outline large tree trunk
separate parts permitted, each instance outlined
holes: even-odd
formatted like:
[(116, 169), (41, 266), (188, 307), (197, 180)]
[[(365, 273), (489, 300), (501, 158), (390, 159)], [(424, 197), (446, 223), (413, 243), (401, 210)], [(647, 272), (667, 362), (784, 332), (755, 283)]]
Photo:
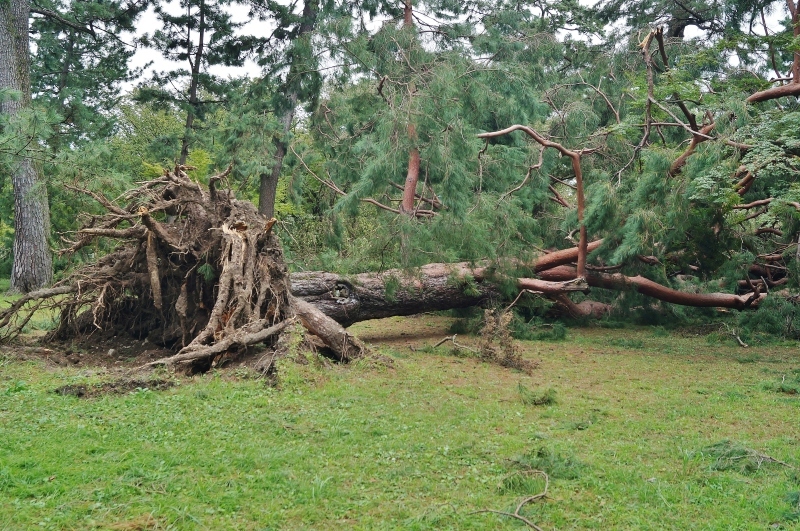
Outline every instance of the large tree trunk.
[[(49, 211), (46, 188), (41, 180), (34, 161), (23, 152), (21, 156), (10, 169), (14, 197), (15, 231), (11, 287), (15, 291), (28, 292), (52, 282), (52, 258), (48, 243), (48, 236), (50, 228)], [(0, 88), (18, 91), (21, 95), (20, 100), (0, 102), (0, 112), (12, 116), (31, 104), (29, 37), (29, 25), (30, 5), (27, 0), (11, 0), (0, 4)]]
[(466, 263), (452, 264), (431, 264), (412, 274), (399, 270), (393, 270), (382, 273), (366, 273), (350, 277), (324, 272), (295, 273), (291, 275), (291, 291), (294, 296), (314, 305), (327, 315), (344, 326), (365, 320), (402, 315), (411, 315), (431, 311), (467, 307), (479, 305), (492, 298), (501, 298), (494, 284), (484, 282), (483, 268), (474, 268)]
[[(391, 270), (381, 273), (364, 273), (350, 277), (326, 272), (307, 272), (291, 274), (291, 294), (312, 304), (324, 313), (344, 326), (365, 320), (481, 305), (504, 298), (498, 286), (499, 277), (486, 265), (463, 262), (450, 264), (437, 263), (424, 266), (415, 271)], [(552, 282), (534, 278), (516, 278), (515, 282), (517, 289), (531, 291), (547, 296), (552, 296), (589, 289), (586, 284), (569, 279), (565, 282)], [(578, 261), (579, 248), (571, 248), (544, 255), (531, 265), (535, 272)], [(602, 239), (588, 244), (589, 249), (593, 250), (600, 246)]]
[[(452, 264), (430, 264), (411, 272), (400, 270), (346, 276), (325, 272), (304, 272), (290, 275), (292, 295), (316, 306), (319, 310), (344, 326), (371, 319), (474, 306), (504, 300), (499, 288), (501, 279), (507, 284), (508, 279), (500, 277), (488, 267), (464, 262)], [(574, 304), (568, 297), (569, 293), (577, 291), (587, 292), (590, 286), (619, 291), (632, 290), (661, 301), (681, 305), (699, 307), (721, 307), (741, 310), (758, 305), (766, 294), (755, 292), (741, 295), (730, 293), (694, 293), (679, 291), (641, 276), (630, 277), (617, 273), (613, 274), (591, 271), (580, 277), (575, 266), (582, 252), (577, 247), (542, 255), (531, 266), (539, 278), (513, 278), (517, 290), (525, 290), (552, 299), (575, 317), (590, 316), (598, 317), (610, 310), (607, 305), (590, 301)], [(590, 251), (600, 247), (602, 239), (587, 244)]]

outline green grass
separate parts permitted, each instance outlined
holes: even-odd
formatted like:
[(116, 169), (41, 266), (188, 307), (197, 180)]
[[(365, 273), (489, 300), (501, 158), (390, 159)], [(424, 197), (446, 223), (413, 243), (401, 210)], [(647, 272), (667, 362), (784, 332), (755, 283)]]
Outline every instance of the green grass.
[[(569, 341), (523, 343), (525, 356), (541, 363), (531, 377), (473, 359), (428, 354), (392, 344), (396, 368), (377, 369), (362, 365), (329, 368), (282, 364), (282, 388), (272, 389), (259, 380), (235, 378), (231, 373), (200, 376), (165, 391), (141, 390), (89, 399), (57, 395), (51, 391), (65, 385), (93, 384), (111, 378), (101, 371), (46, 368), (38, 363), (13, 361), (0, 353), (0, 529), (153, 529), (524, 529), (518, 521), (474, 511), (487, 508), (511, 511), (520, 497), (541, 491), (543, 481), (519, 472), (536, 467), (552, 474), (548, 499), (525, 508), (529, 519), (548, 529), (798, 529), (798, 473), (778, 464), (746, 469), (720, 466), (720, 448), (749, 449), (796, 466), (800, 464), (800, 397), (777, 392), (765, 385), (800, 367), (796, 345), (751, 350), (759, 357), (745, 364), (735, 361), (741, 350), (677, 335), (654, 337), (644, 329), (625, 329), (626, 346), (614, 341), (623, 331), (570, 329)], [(549, 390), (558, 399), (532, 408), (521, 400), (521, 389)]]

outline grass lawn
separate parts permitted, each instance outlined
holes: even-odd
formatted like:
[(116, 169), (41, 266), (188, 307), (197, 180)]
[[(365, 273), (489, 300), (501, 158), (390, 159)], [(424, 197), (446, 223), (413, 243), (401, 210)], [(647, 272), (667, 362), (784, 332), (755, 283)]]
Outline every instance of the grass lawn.
[[(524, 463), (547, 471), (551, 478), (548, 497), (523, 509), (529, 519), (545, 529), (800, 529), (800, 463), (800, 395), (790, 393), (800, 378), (800, 352), (796, 343), (751, 349), (648, 329), (570, 329), (566, 342), (522, 342), (525, 356), (540, 362), (533, 376), (451, 354), (446, 345), (431, 353), (415, 350), (446, 336), (447, 318), (426, 317), (363, 323), (353, 331), (395, 359), (394, 369), (360, 364), (330, 367), (283, 362), (278, 390), (233, 370), (180, 380), (168, 391), (137, 390), (85, 399), (54, 394), (57, 387), (106, 381), (112, 376), (103, 369), (53, 367), (0, 354), (0, 529), (321, 529), (525, 529), (520, 521), (478, 510), (513, 511), (517, 501), (542, 489), (543, 481), (524, 474)], [(527, 395), (554, 390), (555, 404), (528, 405)]]

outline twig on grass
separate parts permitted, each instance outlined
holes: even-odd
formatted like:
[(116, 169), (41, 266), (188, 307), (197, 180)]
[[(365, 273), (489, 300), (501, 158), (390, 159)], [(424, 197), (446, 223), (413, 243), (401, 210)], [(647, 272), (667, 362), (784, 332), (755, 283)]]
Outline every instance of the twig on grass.
[(451, 337), (445, 337), (432, 347), (436, 348), (448, 341), (452, 341), (453, 345), (458, 348), (472, 352), (478, 355), (478, 351), (467, 346), (462, 344), (457, 343), (456, 340), (457, 334), (455, 334)]
[(537, 531), (543, 531), (541, 528), (526, 517), (520, 514), (520, 512), (524, 506), (532, 502), (545, 498), (547, 495), (549, 487), (549, 478), (548, 474), (540, 470), (528, 470), (527, 473), (531, 475), (539, 475), (543, 477), (545, 481), (544, 489), (539, 493), (527, 497), (520, 501), (513, 513), (489, 509), (483, 509), (469, 514), (491, 513), (506, 516), (517, 519), (523, 522), (531, 528)]
[(734, 337), (740, 346), (744, 348), (748, 348), (750, 346), (744, 342), (739, 336), (736, 330), (728, 325), (727, 323), (722, 323), (721, 328), (725, 328), (726, 332), (730, 335)]

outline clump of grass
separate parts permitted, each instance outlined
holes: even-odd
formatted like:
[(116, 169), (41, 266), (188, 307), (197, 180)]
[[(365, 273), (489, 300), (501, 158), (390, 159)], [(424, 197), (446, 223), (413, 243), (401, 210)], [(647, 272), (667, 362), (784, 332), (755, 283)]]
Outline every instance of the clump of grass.
[(789, 467), (790, 465), (765, 454), (749, 448), (738, 442), (728, 440), (724, 440), (704, 448), (700, 452), (703, 457), (713, 458), (714, 462), (711, 466), (712, 470), (722, 471), (733, 470), (742, 474), (749, 475), (756, 473), (764, 467), (773, 464), (778, 464)]
[(789, 373), (788, 378), (786, 374), (782, 375), (780, 382), (765, 382), (762, 386), (765, 390), (777, 392), (789, 395), (800, 395), (800, 369), (795, 369)]
[(785, 499), (790, 508), (783, 513), (783, 519), (790, 522), (795, 522), (800, 520), (800, 491), (792, 491), (787, 494)]
[(532, 470), (515, 470), (503, 478), (500, 484), (500, 492), (503, 494), (513, 494), (528, 495), (534, 492), (538, 492), (542, 490), (545, 480), (543, 476), (539, 474), (532, 473)]
[(572, 457), (565, 457), (545, 447), (541, 447), (512, 461), (519, 466), (521, 470), (540, 470), (544, 472), (552, 479), (566, 479), (571, 480), (579, 478), (585, 466), (579, 461)]
[(525, 405), (537, 406), (548, 405), (556, 404), (556, 390), (549, 388), (541, 393), (528, 389), (519, 382), (518, 387), (521, 402)]
[(512, 335), (515, 339), (522, 340), (541, 340), (558, 341), (566, 339), (567, 335), (567, 328), (561, 323), (527, 323), (520, 319), (515, 319), (511, 321)]
[(644, 341), (637, 339), (619, 338), (609, 339), (609, 345), (625, 348), (638, 350), (644, 348)]

